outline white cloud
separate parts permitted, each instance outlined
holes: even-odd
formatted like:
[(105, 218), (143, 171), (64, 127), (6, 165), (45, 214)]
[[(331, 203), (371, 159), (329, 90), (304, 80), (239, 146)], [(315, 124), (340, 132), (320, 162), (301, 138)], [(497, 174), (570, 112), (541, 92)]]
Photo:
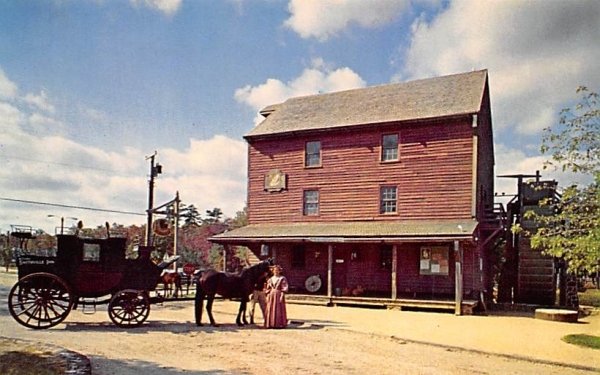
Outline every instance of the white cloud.
[(62, 126), (61, 122), (50, 117), (38, 113), (34, 113), (29, 116), (29, 122), (32, 126), (37, 128), (41, 127), (53, 129), (51, 128), (57, 128)]
[[(56, 128), (60, 126), (69, 126), (36, 111), (39, 106), (17, 106), (0, 100), (0, 164), (0, 198), (6, 198), (143, 213), (147, 207), (148, 187), (148, 166), (145, 151), (130, 147), (114, 152), (91, 146), (60, 136)], [(247, 147), (244, 142), (223, 136), (215, 136), (209, 140), (191, 139), (189, 147), (183, 150), (158, 149), (157, 162), (163, 165), (163, 173), (155, 179), (155, 206), (172, 199), (178, 191), (183, 202), (197, 206), (202, 211), (218, 207), (222, 209), (225, 215), (230, 217), (243, 208), (246, 200), (246, 163)], [(145, 224), (145, 216), (129, 215), (13, 202), (0, 199), (0, 229), (8, 230), (10, 224), (29, 225), (53, 232), (58, 222), (56, 218), (48, 218), (48, 214), (81, 219), (88, 228), (102, 225), (105, 221), (126, 224)], [(104, 118), (106, 114), (100, 111), (91, 111), (94, 117)], [(37, 95), (45, 99), (39, 103), (50, 102), (49, 95)], [(46, 131), (39, 131), (39, 126), (44, 126)]]
[(17, 85), (10, 80), (5, 74), (2, 68), (0, 68), (0, 99), (12, 99), (16, 97), (18, 90)]
[(313, 37), (323, 41), (338, 34), (345, 29), (354, 24), (364, 28), (374, 28), (387, 24), (399, 16), (409, 3), (409, 0), (290, 0), (288, 7), (291, 16), (283, 24), (297, 33), (303, 38), (309, 38)]
[(130, 2), (136, 6), (144, 6), (161, 12), (168, 16), (175, 14), (179, 9), (182, 3), (182, 0), (130, 0)]
[(48, 100), (47, 94), (45, 90), (41, 90), (40, 94), (38, 95), (30, 93), (26, 94), (24, 98), (23, 97), (24, 101), (34, 108), (38, 109), (51, 114), (55, 112), (55, 108)]
[[(554, 180), (558, 181), (560, 189), (574, 183), (579, 184), (589, 184), (591, 181), (591, 176), (586, 176), (569, 172), (563, 172), (562, 170), (549, 168), (544, 171), (543, 164), (547, 158), (543, 156), (528, 156), (523, 150), (512, 148), (508, 146), (500, 144), (495, 144), (496, 167), (495, 176), (504, 175), (514, 175), (518, 174), (529, 175), (533, 175), (539, 170), (543, 180)], [(517, 189), (517, 180), (513, 178), (504, 178), (496, 177), (495, 184), (495, 191), (498, 193), (515, 194)], [(527, 177), (525, 180), (531, 179)]]
[(486, 68), (490, 71), (491, 96), (496, 129), (511, 128), (522, 134), (535, 134), (556, 120), (556, 115), (564, 104), (575, 97), (575, 89), (581, 84), (597, 88), (600, 84), (600, 69), (596, 66), (600, 58), (600, 2), (594, 0), (561, 2), (557, 1), (545, 2), (457, 0), (453, 2), (430, 22), (420, 18), (413, 24), (412, 42), (406, 54), (405, 66), (396, 79), (409, 79), (435, 76)]
[[(365, 81), (355, 72), (346, 67), (335, 69), (330, 68), (320, 59), (315, 59), (312, 63), (312, 67), (306, 69), (296, 78), (286, 83), (276, 79), (272, 78), (267, 79), (265, 83), (255, 86), (248, 85), (235, 91), (235, 99), (239, 102), (247, 104), (255, 110), (258, 111), (269, 105), (280, 103), (291, 97), (338, 91), (362, 87), (366, 85)], [(262, 121), (262, 117), (257, 116), (255, 122)]]
[[(17, 108), (10, 104), (5, 102), (0, 101), (0, 123), (3, 135), (3, 136), (12, 133), (16, 133), (20, 131), (19, 125), (23, 119), (21, 112)], [(0, 140), (0, 145), (7, 143), (8, 137)]]

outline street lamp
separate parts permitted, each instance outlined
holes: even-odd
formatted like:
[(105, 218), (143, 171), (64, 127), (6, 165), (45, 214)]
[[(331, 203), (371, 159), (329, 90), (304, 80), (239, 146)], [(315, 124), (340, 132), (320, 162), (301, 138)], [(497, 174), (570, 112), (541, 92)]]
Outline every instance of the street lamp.
[[(64, 221), (65, 219), (74, 220), (78, 220), (78, 218), (74, 217), (66, 217), (60, 216), (61, 223), (60, 229), (61, 228), (60, 232), (61, 236), (64, 232)], [(46, 216), (49, 217), (53, 217), (58, 218), (59, 216), (50, 214)]]

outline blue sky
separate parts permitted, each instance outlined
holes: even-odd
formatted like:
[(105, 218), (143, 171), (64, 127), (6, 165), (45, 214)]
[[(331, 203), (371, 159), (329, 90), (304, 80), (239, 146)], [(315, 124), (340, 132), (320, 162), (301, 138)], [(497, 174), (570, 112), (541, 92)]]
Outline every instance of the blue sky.
[[(246, 145), (241, 137), (254, 126), (259, 108), (299, 95), (314, 94), (482, 69), (489, 69), (497, 164), (496, 173), (531, 173), (542, 166), (538, 151), (541, 129), (555, 123), (560, 109), (572, 103), (577, 85), (586, 85), (597, 91), (600, 86), (600, 1), (558, 1), (314, 0), (228, 0), (218, 1), (158, 0), (26, 0), (0, 2), (0, 169), (0, 197), (143, 213), (147, 203), (147, 156), (156, 151), (164, 172), (157, 180), (156, 203), (168, 201), (178, 190), (184, 203), (196, 205), (201, 211), (220, 206), (228, 217), (244, 206), (246, 195)], [(0, 230), (7, 231), (11, 224), (28, 224), (51, 232), (57, 221), (47, 215), (77, 217), (90, 227), (113, 221), (126, 224), (144, 222), (144, 216), (114, 214), (0, 200)], [(498, 180), (498, 191), (511, 191), (513, 182)], [(564, 184), (572, 180), (573, 176), (548, 173)]]

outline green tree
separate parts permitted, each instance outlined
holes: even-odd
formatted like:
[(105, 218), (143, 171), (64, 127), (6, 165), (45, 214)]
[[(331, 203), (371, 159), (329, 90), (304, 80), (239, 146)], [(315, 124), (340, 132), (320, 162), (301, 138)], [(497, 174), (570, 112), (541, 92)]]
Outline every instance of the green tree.
[(206, 212), (207, 218), (203, 221), (208, 224), (218, 223), (223, 215), (223, 213), (221, 209), (217, 207), (216, 207), (211, 210), (206, 210)]
[(6, 272), (8, 272), (11, 261), (12, 261), (13, 253), (8, 240), (8, 236), (1, 234), (0, 235), (0, 261), (1, 265), (5, 267)]
[(201, 215), (196, 207), (192, 204), (188, 205), (183, 205), (180, 211), (180, 215), (184, 220), (184, 226), (195, 225), (199, 225), (202, 221)]
[(540, 151), (544, 154), (549, 154), (552, 159), (545, 161), (545, 167), (551, 166), (563, 168), (561, 170), (594, 175), (600, 172), (600, 97), (598, 93), (588, 90), (586, 86), (581, 86), (575, 91), (582, 96), (580, 100), (574, 107), (561, 110), (558, 126), (545, 128)]
[(582, 271), (597, 272), (600, 265), (600, 103), (598, 94), (590, 91), (585, 87), (579, 87), (576, 92), (581, 95), (580, 101), (572, 108), (561, 110), (559, 125), (545, 129), (540, 152), (550, 156), (544, 167), (552, 167), (591, 177), (594, 181), (585, 186), (572, 185), (565, 188), (559, 201), (545, 200), (539, 203), (543, 207), (553, 209), (556, 214), (548, 216), (535, 215), (531, 210), (525, 217), (535, 219), (541, 227), (531, 236), (532, 247), (541, 250), (546, 254), (565, 259), (570, 272), (575, 273)]
[(241, 211), (237, 211), (235, 217), (228, 222), (229, 226), (233, 229), (242, 227), (248, 225), (247, 206), (245, 206)]

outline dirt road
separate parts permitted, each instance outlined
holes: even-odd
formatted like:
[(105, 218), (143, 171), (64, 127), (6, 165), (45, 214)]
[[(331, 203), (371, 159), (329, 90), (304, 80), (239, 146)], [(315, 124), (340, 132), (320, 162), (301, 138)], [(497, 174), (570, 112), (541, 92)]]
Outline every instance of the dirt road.
[[(147, 323), (141, 328), (126, 330), (113, 327), (104, 308), (92, 315), (73, 310), (63, 324), (49, 330), (35, 331), (20, 326), (8, 315), (7, 302), (8, 287), (15, 283), (15, 275), (0, 272), (0, 337), (11, 337), (54, 344), (86, 355), (91, 359), (93, 373), (101, 375), (118, 374), (275, 374), (399, 374), (588, 374), (593, 373), (582, 368), (544, 364), (510, 358), (406, 341), (379, 333), (357, 332), (346, 324), (336, 321), (335, 316), (327, 320), (307, 318), (303, 306), (289, 305), (289, 314), (293, 322), (287, 330), (268, 330), (255, 326), (238, 327), (233, 324), (237, 305), (228, 301), (216, 301), (214, 307), (215, 319), (223, 324), (216, 328), (207, 326), (197, 327), (193, 322), (193, 302), (174, 302), (153, 306)], [(372, 311), (359, 309), (352, 312), (363, 314), (366, 320), (374, 318)]]

